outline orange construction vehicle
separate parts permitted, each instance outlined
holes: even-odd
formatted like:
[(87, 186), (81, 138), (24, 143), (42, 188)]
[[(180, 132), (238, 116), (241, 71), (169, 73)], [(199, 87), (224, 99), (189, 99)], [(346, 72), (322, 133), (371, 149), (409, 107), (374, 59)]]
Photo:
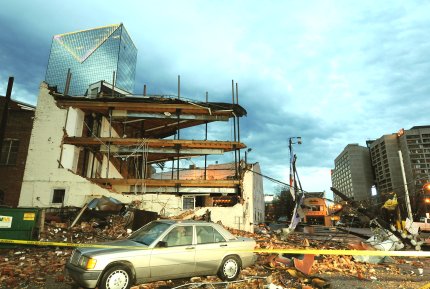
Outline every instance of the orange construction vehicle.
[(305, 197), (303, 201), (303, 210), (305, 215), (304, 220), (305, 223), (313, 225), (317, 225), (332, 226), (332, 216), (330, 216), (326, 202), (324, 198), (320, 197), (307, 197), (305, 193)]

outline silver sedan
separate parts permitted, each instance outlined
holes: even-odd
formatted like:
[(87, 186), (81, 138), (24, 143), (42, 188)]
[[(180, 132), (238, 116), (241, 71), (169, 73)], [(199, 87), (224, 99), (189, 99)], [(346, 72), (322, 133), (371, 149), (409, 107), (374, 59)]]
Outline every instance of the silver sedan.
[(190, 221), (156, 220), (144, 226), (132, 234), (128, 239), (104, 243), (107, 248), (76, 248), (66, 266), (67, 271), (74, 281), (81, 286), (88, 288), (113, 289), (128, 289), (134, 284), (163, 280), (196, 276), (201, 275), (218, 275), (223, 281), (231, 281), (237, 279), (241, 269), (251, 265), (255, 262), (257, 256), (253, 253), (256, 243), (252, 238), (236, 237), (218, 224), (200, 221)]

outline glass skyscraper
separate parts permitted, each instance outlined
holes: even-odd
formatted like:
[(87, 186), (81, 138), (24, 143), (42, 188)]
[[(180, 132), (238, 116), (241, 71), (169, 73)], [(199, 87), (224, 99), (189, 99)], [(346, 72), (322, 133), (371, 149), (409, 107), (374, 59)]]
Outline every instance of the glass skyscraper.
[(137, 50), (133, 42), (127, 32), (123, 24), (119, 24), (57, 35), (53, 37), (51, 49), (45, 80), (51, 86), (57, 86), (58, 92), (64, 92), (67, 76), (68, 69), (70, 69), (72, 75), (68, 95), (74, 95), (81, 96), (85, 95), (89, 85), (102, 80), (112, 83), (113, 77), (113, 72), (115, 72), (115, 86), (132, 93), (134, 88), (135, 73), (137, 54)]

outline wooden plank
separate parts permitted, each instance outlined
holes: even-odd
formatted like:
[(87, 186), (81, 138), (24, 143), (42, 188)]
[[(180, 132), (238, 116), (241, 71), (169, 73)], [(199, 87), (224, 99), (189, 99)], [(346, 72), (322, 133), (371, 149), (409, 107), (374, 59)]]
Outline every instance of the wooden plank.
[(198, 149), (222, 149), (229, 152), (235, 148), (240, 149), (246, 148), (245, 144), (239, 142), (221, 141), (188, 140), (157, 139), (124, 138), (114, 138), (102, 137), (98, 138), (92, 137), (65, 137), (62, 143), (79, 146), (91, 146), (107, 144), (123, 146), (138, 146), (144, 144), (154, 148), (174, 148), (179, 145), (181, 148)]
[[(224, 153), (224, 149), (212, 148), (187, 148), (183, 147), (179, 149), (176, 149), (172, 147), (150, 147), (145, 151), (150, 154), (171, 154), (175, 155), (179, 153), (182, 155), (212, 155), (217, 154), (219, 155)], [(110, 145), (110, 149), (107, 145), (101, 145), (100, 152), (106, 153), (110, 150), (111, 153), (125, 154), (136, 153), (142, 153), (143, 149), (136, 146), (126, 146)]]
[(88, 180), (92, 182), (106, 187), (118, 185), (131, 185), (142, 184), (148, 187), (201, 187), (228, 188), (234, 188), (241, 184), (239, 180), (179, 180), (143, 179), (123, 179), (101, 178), (93, 178)]

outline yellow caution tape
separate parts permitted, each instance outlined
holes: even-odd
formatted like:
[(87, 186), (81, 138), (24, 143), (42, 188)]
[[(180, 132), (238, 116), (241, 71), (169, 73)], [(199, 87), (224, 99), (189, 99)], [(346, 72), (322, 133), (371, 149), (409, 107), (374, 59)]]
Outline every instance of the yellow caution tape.
[(430, 289), (430, 283), (427, 284), (419, 288), (420, 289)]
[(410, 257), (430, 257), (430, 252), (420, 251), (384, 251), (362, 250), (344, 250), (310, 249), (256, 249), (252, 252), (259, 253), (271, 253), (294, 254), (302, 254), (325, 255), (340, 255), (363, 256), (387, 256)]
[[(267, 253), (290, 254), (302, 254), (325, 255), (340, 255), (363, 256), (375, 256), (420, 257), (430, 257), (430, 251), (384, 251), (362, 250), (344, 250), (310, 249), (265, 249), (243, 250), (235, 248), (230, 249), (228, 248), (221, 248), (218, 250), (225, 250), (230, 251), (230, 250), (246, 252), (247, 251), (251, 251), (255, 253)], [(42, 246), (71, 247), (100, 248), (130, 249), (148, 250), (148, 248), (140, 246), (117, 246), (113, 245), (91, 244), (74, 243), (64, 242), (52, 242), (34, 241), (20, 240), (0, 239), (0, 243)], [(162, 249), (161, 247), (156, 249)]]
[(93, 244), (89, 244), (62, 242), (50, 242), (38, 241), (16, 240), (4, 239), (0, 239), (0, 243), (13, 244), (27, 245), (44, 246), (68, 247), (75, 247), (96, 248), (108, 248), (129, 249), (148, 249), (147, 247), (137, 246), (121, 246), (109, 245)]

